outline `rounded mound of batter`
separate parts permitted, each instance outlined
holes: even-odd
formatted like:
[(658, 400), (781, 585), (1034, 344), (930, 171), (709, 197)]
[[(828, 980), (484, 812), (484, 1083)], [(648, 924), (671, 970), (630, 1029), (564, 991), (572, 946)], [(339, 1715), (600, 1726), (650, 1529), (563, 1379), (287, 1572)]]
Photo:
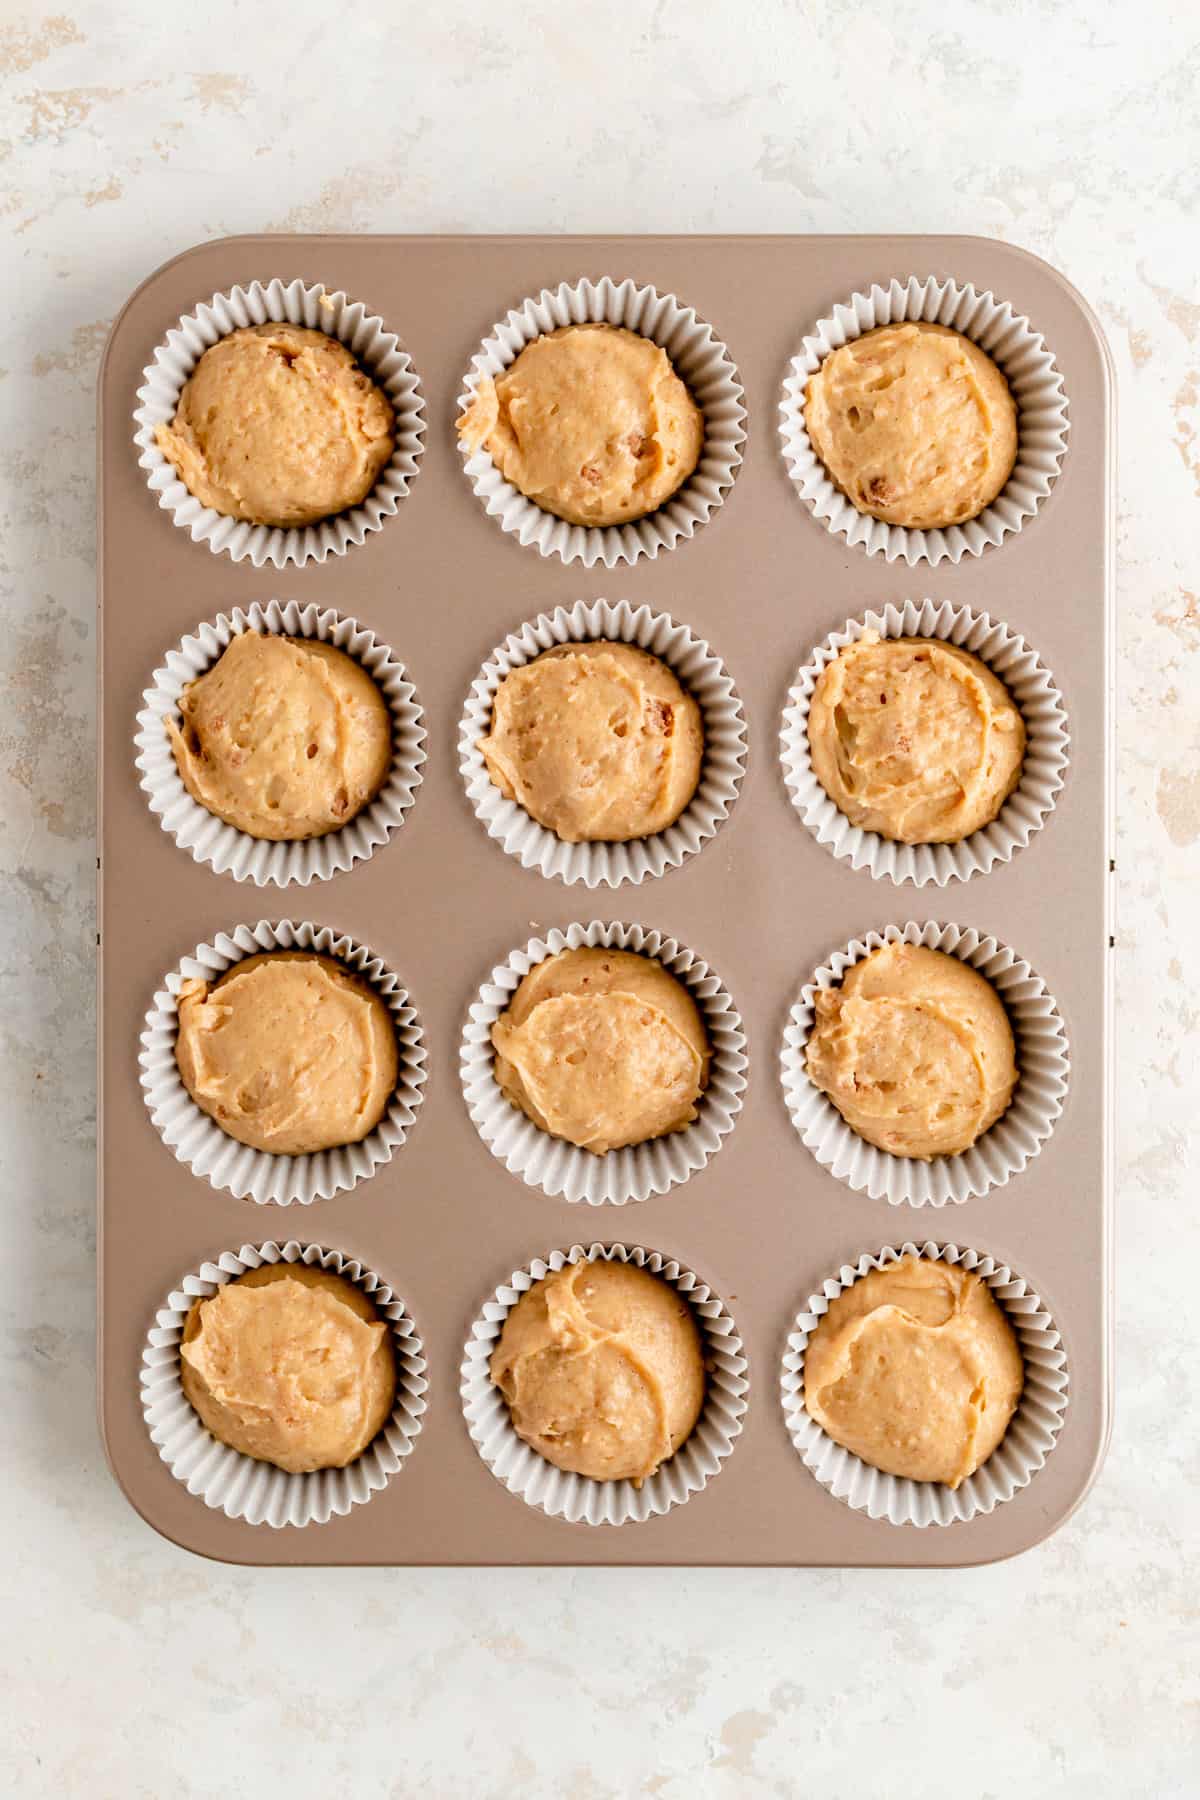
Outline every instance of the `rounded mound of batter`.
[(394, 414), (386, 395), (370, 380), (343, 344), (321, 331), (270, 323), (234, 331), (204, 352), (182, 390), (173, 422), (156, 427), (156, 443), (194, 497), (219, 513), (254, 523), (287, 528), (311, 524), (359, 504), (370, 492), (394, 448)]
[(490, 1362), (490, 1375), (507, 1402), (516, 1434), (553, 1465), (597, 1480), (645, 1480), (684, 1443), (694, 1427), (704, 1401), (705, 1377), (700, 1333), (688, 1302), (667, 1282), (637, 1267), (599, 1260), (574, 1264), (547, 1275), (522, 1295), (508, 1315)]
[(397, 1080), (398, 1056), (393, 1020), (383, 998), (336, 959), (307, 952), (280, 951), (246, 956), (213, 983), (189, 978), (179, 991), (176, 1059), (183, 1084), (197, 1105), (231, 1137), (258, 1150), (281, 1155), (305, 1155), (362, 1140), (385, 1114)]
[(609, 526), (634, 520), (660, 508), (691, 474), (700, 458), (704, 433), (703, 415), (663, 349), (638, 333), (600, 323), (565, 327), (533, 340), (499, 376), (481, 381), (457, 428), (473, 452), (486, 447), (501, 475), (538, 506), (570, 522), (586, 526)]
[(303, 841), (341, 828), (375, 797), (387, 777), (392, 751), (392, 724), (387, 702), (361, 664), (329, 644), (247, 631), (236, 637), (211, 669), (185, 687), (178, 703), (183, 725), (168, 717), (166, 727), (182, 782), (196, 802), (225, 822), (258, 839)]
[(393, 1409), (396, 1379), (391, 1333), (368, 1299), (350, 1280), (307, 1265), (282, 1263), (255, 1268), (191, 1306), (181, 1342), (181, 1380), (184, 1393), (212, 1435), (239, 1452), (293, 1473), (343, 1467), (355, 1460), (376, 1436)]
[(922, 947), (896, 943), (883, 946), (849, 968), (840, 987), (815, 994), (815, 1019), (806, 1050), (807, 1072), (860, 1137), (893, 1155), (924, 1160), (962, 1152), (999, 1119), (1009, 1105), (1018, 1078), (1012, 1029), (1002, 1002), (990, 982), (958, 957)]
[(956, 842), (993, 821), (1020, 778), (1025, 742), (1024, 722), (1006, 687), (978, 658), (948, 643), (920, 638), (884, 640), (870, 630), (823, 669), (814, 692), (807, 726), (813, 770), (832, 801), (856, 826), (906, 844)]
[(831, 478), (857, 509), (886, 522), (911, 528), (936, 529), (970, 520), (990, 505), (1006, 484), (1018, 453), (1017, 408), (1004, 376), (989, 356), (965, 336), (941, 325), (918, 322), (879, 327), (831, 352), (811, 376), (806, 390), (805, 421), (813, 445)]
[(908, 1256), (895, 1265), (863, 1276), (831, 1302), (809, 1341), (804, 1362), (804, 1397), (807, 1412), (832, 1439), (877, 1469), (896, 1476), (959, 1487), (997, 1448), (1019, 1403), (1024, 1381), (1023, 1358), (1011, 1324), (980, 1277), (944, 1262)]
[(686, 808), (699, 782), (704, 744), (700, 709), (663, 661), (639, 648), (619, 642), (599, 641), (555, 647), (504, 678), (495, 695), (490, 732), (478, 743), (493, 784), (564, 842), (627, 841), (666, 830)]
[(707, 1082), (710, 1051), (701, 1015), (684, 985), (652, 958), (628, 952), (583, 947), (548, 957), (522, 978), (508, 1009), (492, 1026), (496, 1080), (506, 1098), (543, 1130), (598, 1154), (683, 1129), (697, 1117), (697, 1104)]

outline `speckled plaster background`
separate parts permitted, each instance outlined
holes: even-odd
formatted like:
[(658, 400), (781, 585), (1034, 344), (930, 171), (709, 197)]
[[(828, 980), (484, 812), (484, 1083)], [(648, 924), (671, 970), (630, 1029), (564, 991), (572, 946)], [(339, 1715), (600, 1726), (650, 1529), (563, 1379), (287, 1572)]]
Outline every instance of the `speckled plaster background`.
[[(1200, 16), (1191, 0), (919, 0), (868, 10), (843, 0), (494, 5), (413, 0), (331, 16), (316, 0), (275, 7), (79, 3), (53, 16), (0, 1), (0, 682), (0, 1043), (4, 1545), (0, 1560), (0, 1787), (19, 1795), (100, 1796), (627, 1796), (1003, 1796), (1028, 1792), (1154, 1800), (1199, 1793), (1196, 1328), (1200, 836)], [(1094, 1495), (1058, 1536), (1012, 1565), (947, 1575), (762, 1574), (261, 1573), (208, 1566), (161, 1541), (130, 1512), (106, 1472), (93, 1416), (93, 419), (95, 370), (109, 324), (130, 289), (164, 258), (209, 235), (261, 230), (980, 231), (1029, 248), (1057, 263), (1093, 302), (1109, 334), (1120, 386), (1118, 1399), (1113, 1449)]]

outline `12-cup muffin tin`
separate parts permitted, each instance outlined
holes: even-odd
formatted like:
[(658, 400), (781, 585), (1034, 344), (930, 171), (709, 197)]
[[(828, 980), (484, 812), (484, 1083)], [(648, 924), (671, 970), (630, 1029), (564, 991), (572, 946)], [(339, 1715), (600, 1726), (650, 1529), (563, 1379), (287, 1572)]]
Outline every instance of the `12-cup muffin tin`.
[[(1064, 279), (1032, 256), (982, 239), (933, 237), (422, 238), (342, 237), (229, 239), (186, 252), (140, 286), (113, 327), (100, 382), (101, 900), (99, 1398), (105, 1449), (130, 1502), (162, 1533), (195, 1551), (238, 1563), (955, 1565), (990, 1561), (1037, 1543), (1079, 1503), (1103, 1458), (1110, 1412), (1109, 984), (1112, 446), (1109, 360), (1092, 314)], [(806, 700), (801, 672), (848, 623), (927, 603), (1018, 649), (1048, 759), (1010, 840), (961, 859), (881, 861), (814, 808), (784, 734), (785, 712)], [(907, 928), (992, 961), (1029, 1017), (1043, 1116), (1018, 1131), (1018, 1154), (977, 1180), (889, 1184), (828, 1144), (797, 1091), (794, 1049), (808, 985), (844, 965), (844, 951)], [(896, 1504), (809, 1431), (794, 1396), (808, 1304), (888, 1247), (908, 1242), (962, 1256), (1005, 1296), (1036, 1368), (1030, 1480), (998, 1481), (977, 1512), (933, 1490)], [(403, 1013), (409, 1086), (382, 1144), (311, 1170), (254, 1170), (235, 1144), (197, 1146), (187, 1096), (170, 1092), (171, 975), (201, 946), (208, 966), (293, 933), (371, 962)], [(479, 1374), (507, 1295), (579, 1245), (647, 1258), (689, 1293), (704, 1323), (718, 1405), (712, 1428), (651, 1502), (614, 1493), (597, 1506), (521, 1464)], [(471, 760), (473, 720), (501, 666), (601, 617), (600, 605), (685, 655), (713, 706), (709, 803), (670, 846), (570, 858), (493, 804)], [(168, 488), (143, 427), (204, 335), (269, 284), (380, 367), (406, 425), (382, 501), (329, 532), (230, 531)], [(214, 651), (236, 612), (292, 630), (340, 630), (391, 679), (399, 778), (385, 815), (354, 839), (304, 856), (259, 851), (186, 813), (155, 737), (172, 687)], [(701, 983), (725, 1056), (701, 1125), (596, 1181), (568, 1147), (537, 1143), (494, 1109), (480, 1037), (527, 954), (590, 933), (592, 940), (666, 946)], [(284, 1493), (264, 1464), (219, 1471), (220, 1447), (192, 1438), (173, 1377), (185, 1275), (234, 1273), (263, 1250), (343, 1266), (377, 1293), (397, 1337), (403, 1379), (396, 1414), (369, 1465)], [(843, 516), (795, 435), (797, 384), (830, 342), (918, 291), (988, 333), (1016, 386), (1033, 381), (1017, 482), (984, 523), (921, 540)], [(512, 355), (524, 337), (592, 305), (658, 335), (709, 401), (707, 458), (667, 519), (609, 534), (557, 528), (456, 447), (453, 419), (471, 377)]]

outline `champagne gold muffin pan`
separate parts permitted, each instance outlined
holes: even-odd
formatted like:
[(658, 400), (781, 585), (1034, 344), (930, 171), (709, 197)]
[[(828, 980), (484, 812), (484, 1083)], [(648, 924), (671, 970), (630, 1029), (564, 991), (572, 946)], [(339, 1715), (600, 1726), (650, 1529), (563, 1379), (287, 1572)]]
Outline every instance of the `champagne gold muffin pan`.
[[(948, 1566), (998, 1560), (1045, 1538), (1087, 1493), (1105, 1451), (1110, 1415), (1110, 678), (1113, 445), (1108, 354), (1087, 305), (1052, 268), (1007, 246), (969, 238), (345, 238), (231, 239), (190, 250), (143, 283), (113, 326), (100, 381), (100, 928), (99, 1411), (108, 1459), (130, 1501), (157, 1531), (200, 1554), (247, 1564)], [(1024, 1352), (1027, 1388), (999, 1451), (957, 1490), (883, 1476), (831, 1442), (802, 1408), (804, 1346), (834, 1294), (905, 1253), (977, 1270), (1009, 1317)], [(308, 1157), (271, 1156), (228, 1139), (182, 1088), (172, 1050), (178, 983), (278, 943), (343, 955), (386, 998), (398, 1026), (402, 1072), (392, 1108), (364, 1144)], [(509, 1308), (545, 1270), (600, 1255), (648, 1267), (689, 1299), (706, 1349), (707, 1401), (690, 1439), (640, 1487), (564, 1474), (518, 1440), (487, 1364)], [(806, 709), (822, 666), (863, 631), (944, 638), (976, 653), (1008, 682), (1028, 731), (1024, 775), (995, 822), (959, 846), (900, 846), (848, 825), (816, 785), (807, 756)], [(394, 771), (367, 811), (311, 844), (263, 844), (206, 815), (181, 785), (160, 731), (181, 690), (245, 628), (320, 638), (358, 657), (378, 680), (394, 717)], [(220, 518), (188, 495), (153, 438), (204, 348), (231, 329), (272, 320), (330, 331), (393, 398), (397, 444), (373, 495), (337, 519), (290, 530)], [(658, 838), (621, 845), (562, 845), (492, 787), (475, 745), (499, 679), (552, 644), (605, 636), (654, 650), (690, 688), (705, 715), (706, 763), (693, 804)], [(190, 1302), (264, 1260), (337, 1269), (373, 1296), (392, 1329), (399, 1379), (392, 1421), (347, 1469), (292, 1477), (210, 1439), (179, 1388), (179, 1341)], [(804, 1073), (801, 1056), (812, 993), (878, 944), (900, 938), (960, 955), (995, 981), (1015, 1030), (1020, 1078), (1012, 1108), (969, 1153), (926, 1164), (888, 1156), (857, 1138)], [(642, 330), (665, 349), (706, 417), (698, 468), (657, 515), (612, 528), (578, 527), (540, 511), (455, 433), (473, 390), (541, 332), (590, 321)], [(599, 1158), (545, 1134), (503, 1099), (491, 1069), (489, 1026), (542, 952), (589, 943), (659, 955), (702, 1007), (713, 1049), (711, 1078), (691, 1124), (671, 1136)], [(939, 532), (906, 530), (857, 515), (817, 465), (802, 417), (806, 378), (839, 343), (900, 318), (954, 325), (996, 358), (1017, 398), (1020, 445), (1010, 482), (980, 518)], [(945, 1206), (948, 1242), (923, 1242), (909, 1208)]]

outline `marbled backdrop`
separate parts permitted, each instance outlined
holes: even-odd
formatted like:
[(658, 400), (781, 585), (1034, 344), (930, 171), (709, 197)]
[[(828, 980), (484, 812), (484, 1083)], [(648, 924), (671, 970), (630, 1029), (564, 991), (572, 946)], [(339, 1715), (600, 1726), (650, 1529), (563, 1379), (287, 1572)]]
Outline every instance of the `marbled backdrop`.
[[(1153, 1800), (1200, 1793), (1197, 1717), (1196, 1129), (1200, 959), (1200, 128), (1200, 18), (1190, 0), (922, 0), (870, 11), (841, 0), (568, 4), (400, 3), (335, 14), (315, 0), (272, 9), (213, 0), (203, 9), (72, 0), (53, 17), (0, 2), (0, 210), (5, 242), (0, 331), (0, 784), (3, 1321), (5, 1554), (0, 1562), (0, 1705), (6, 1792), (74, 1797), (191, 1795), (608, 1796), (996, 1796), (1031, 1791)], [(981, 231), (1030, 248), (1062, 267), (1100, 311), (1119, 371), (1119, 1393), (1114, 1446), (1096, 1491), (1067, 1528), (1017, 1563), (971, 1573), (687, 1574), (249, 1573), (207, 1565), (163, 1543), (132, 1514), (105, 1471), (93, 1417), (93, 383), (109, 321), (147, 271), (196, 240), (235, 231), (412, 230)]]

